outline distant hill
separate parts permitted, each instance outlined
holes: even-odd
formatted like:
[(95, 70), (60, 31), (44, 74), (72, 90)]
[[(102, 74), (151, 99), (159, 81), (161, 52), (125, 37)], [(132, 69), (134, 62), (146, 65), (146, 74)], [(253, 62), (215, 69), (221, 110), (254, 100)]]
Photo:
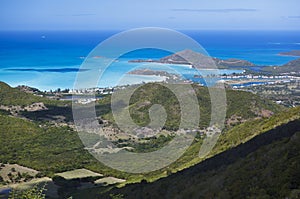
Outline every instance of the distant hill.
[(0, 81), (0, 105), (9, 106), (27, 106), (32, 104), (41, 102), (45, 104), (52, 105), (64, 105), (68, 103), (56, 100), (51, 100), (45, 97), (40, 96), (38, 95), (40, 91), (38, 89), (29, 87), (27, 86), (19, 86), (15, 88), (12, 87), (5, 83)]
[(300, 58), (293, 60), (281, 66), (273, 66), (265, 67), (261, 70), (268, 72), (277, 74), (284, 73), (299, 73), (300, 71)]
[(36, 102), (44, 102), (49, 101), (45, 98), (44, 98), (27, 93), (22, 91), (18, 88), (13, 88), (11, 87), (7, 84), (3, 82), (0, 82), (0, 105), (7, 105), (9, 106), (14, 105), (18, 105), (22, 106), (29, 105)]
[(229, 67), (227, 68), (234, 67), (245, 67), (254, 66), (256, 65), (246, 60), (243, 60), (232, 58), (224, 60), (220, 59), (214, 58), (215, 62), (216, 62), (217, 66), (222, 67)]
[(158, 60), (132, 60), (129, 62), (155, 62), (159, 63), (176, 64), (185, 64), (189, 65), (192, 63), (193, 67), (200, 68), (214, 68), (215, 65), (219, 67), (219, 68), (240, 67), (250, 66), (254, 66), (254, 64), (248, 61), (244, 60), (234, 59), (230, 59), (224, 60), (216, 58), (209, 57), (200, 53), (193, 51), (189, 49), (187, 49), (176, 53), (162, 58)]
[(0, 82), (0, 110), (4, 110), (9, 112), (15, 116), (25, 117), (32, 120), (41, 121), (50, 121), (71, 122), (72, 120), (71, 103), (64, 101), (52, 100), (45, 97), (42, 97), (34, 94), (34, 92), (38, 90), (23, 86), (15, 88), (10, 87), (9, 85), (3, 82)]
[(279, 55), (290, 56), (300, 56), (300, 50), (291, 50), (293, 51), (283, 52), (279, 53)]
[(256, 122), (247, 122), (224, 134), (220, 139), (214, 150), (218, 151), (223, 148), (223, 152), (194, 166), (151, 183), (144, 181), (136, 184), (128, 185), (120, 189), (116, 188), (112, 190), (107, 194), (96, 197), (101, 199), (119, 195), (126, 199), (143, 198), (147, 199), (158, 198), (175, 198), (179, 199), (192, 198), (276, 198), (299, 198), (300, 192), (300, 106), (288, 111), (275, 115), (268, 119), (261, 120)]
[(202, 67), (209, 68), (213, 67), (214, 62), (213, 62), (211, 58), (204, 55), (188, 49), (181, 51), (171, 55), (162, 58), (157, 61), (161, 63), (178, 64), (191, 64), (192, 61), (193, 67)]
[(288, 63), (283, 65), (283, 67), (288, 67), (295, 68), (296, 71), (299, 71), (300, 65), (300, 57), (299, 59), (293, 60), (289, 62)]
[[(173, 93), (165, 87), (159, 84), (149, 83), (138, 88), (132, 96), (131, 98), (130, 107), (131, 116), (136, 123), (142, 126), (146, 125), (150, 122), (148, 111), (151, 106), (157, 103), (163, 105), (166, 110), (168, 117), (165, 126), (167, 130), (177, 129), (180, 122), (180, 108), (179, 103)], [(284, 108), (266, 99), (263, 99), (249, 92), (226, 89), (227, 105), (226, 126), (230, 127), (236, 125), (249, 119), (263, 117), (268, 117), (283, 110)], [(210, 119), (211, 106), (210, 101), (210, 96), (208, 88), (194, 84), (193, 87), (196, 93), (199, 103), (201, 119), (199, 126), (203, 128), (208, 126)], [(102, 115), (103, 118), (113, 121), (111, 112)]]
[(30, 94), (37, 93), (41, 93), (41, 91), (39, 89), (31, 87), (24, 85), (20, 85), (15, 88), (17, 88), (21, 91), (28, 93), (32, 93)]

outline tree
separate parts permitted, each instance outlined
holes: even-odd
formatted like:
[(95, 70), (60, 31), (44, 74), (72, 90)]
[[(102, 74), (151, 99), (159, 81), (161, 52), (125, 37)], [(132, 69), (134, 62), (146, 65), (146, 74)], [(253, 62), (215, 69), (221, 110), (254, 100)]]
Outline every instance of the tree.
[(10, 193), (8, 199), (45, 199), (46, 197), (44, 193), (43, 193), (46, 189), (45, 190), (46, 183), (41, 186), (40, 186), (37, 184), (32, 187), (32, 188), (25, 190), (17, 190), (13, 189)]
[(110, 198), (113, 199), (124, 199), (124, 195), (120, 194), (110, 194)]

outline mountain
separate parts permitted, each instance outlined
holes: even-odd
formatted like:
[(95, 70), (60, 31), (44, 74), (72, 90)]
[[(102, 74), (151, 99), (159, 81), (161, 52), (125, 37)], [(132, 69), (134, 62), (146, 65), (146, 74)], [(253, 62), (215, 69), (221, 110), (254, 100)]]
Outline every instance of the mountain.
[[(143, 198), (147, 199), (156, 198), (175, 198), (179, 199), (192, 198), (300, 198), (300, 110), (300, 106), (273, 116), (267, 119), (263, 119), (255, 122), (247, 122), (223, 134), (214, 150), (219, 151), (222, 147), (224, 152), (218, 152), (212, 157), (201, 162), (194, 166), (161, 179), (154, 182), (148, 182), (144, 180), (140, 183), (128, 185), (122, 188), (116, 188), (103, 195), (94, 196), (97, 198), (111, 198), (115, 197), (124, 198)], [(224, 143), (229, 144), (224, 150)], [(233, 145), (232, 142), (238, 142)]]
[(220, 67), (229, 67), (227, 68), (234, 67), (245, 67), (254, 66), (256, 65), (246, 60), (243, 60), (232, 58), (224, 60), (216, 58), (213, 58), (216, 63), (217, 66)]
[(298, 74), (300, 71), (300, 58), (293, 60), (281, 66), (273, 66), (265, 67), (261, 70), (268, 72), (276, 74), (287, 73), (289, 73), (294, 74), (292, 73)]
[(193, 67), (205, 67), (210, 68), (214, 64), (211, 58), (200, 53), (187, 49), (182, 51), (181, 51), (171, 55), (162, 58), (157, 61), (161, 63), (178, 64), (193, 64)]
[(132, 60), (129, 62), (155, 62), (159, 63), (176, 64), (182, 64), (193, 65), (193, 67), (198, 68), (214, 68), (215, 64), (218, 68), (243, 67), (250, 66), (255, 66), (254, 64), (248, 61), (244, 60), (234, 59), (230, 59), (224, 60), (207, 56), (201, 53), (196, 52), (189, 49), (187, 49), (176, 53), (162, 58), (158, 60)]

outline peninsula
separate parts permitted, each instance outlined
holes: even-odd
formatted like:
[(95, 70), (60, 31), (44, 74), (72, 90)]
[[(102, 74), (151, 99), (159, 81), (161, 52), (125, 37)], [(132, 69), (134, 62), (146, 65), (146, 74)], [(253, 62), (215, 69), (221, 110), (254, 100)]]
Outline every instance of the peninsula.
[(129, 62), (139, 63), (146, 62), (162, 63), (167, 64), (175, 64), (190, 65), (194, 68), (213, 68), (217, 66), (218, 68), (222, 68), (226, 69), (232, 67), (242, 67), (240, 68), (251, 66), (255, 66), (255, 64), (245, 60), (236, 59), (232, 58), (224, 60), (215, 57), (211, 57), (194, 51), (189, 49), (184, 50), (159, 59), (158, 60), (150, 59), (145, 60), (145, 59), (130, 60)]

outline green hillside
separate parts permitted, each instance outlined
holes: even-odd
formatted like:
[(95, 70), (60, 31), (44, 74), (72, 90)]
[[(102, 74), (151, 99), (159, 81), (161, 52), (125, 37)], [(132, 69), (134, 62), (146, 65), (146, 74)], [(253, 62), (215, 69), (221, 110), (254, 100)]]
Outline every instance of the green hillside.
[(32, 122), (10, 116), (0, 115), (0, 142), (6, 144), (1, 146), (0, 151), (0, 162), (5, 163), (16, 163), (33, 168), (37, 170), (41, 171), (45, 174), (50, 174), (56, 172), (80, 167), (91, 162), (95, 163), (90, 155), (83, 150), (83, 146), (78, 137), (76, 132), (68, 127), (54, 127), (45, 125), (41, 126)]
[[(16, 116), (12, 116), (6, 111), (0, 111), (0, 142), (5, 144), (0, 150), (0, 163), (16, 163), (22, 165), (41, 171), (42, 175), (52, 176), (55, 173), (80, 168), (86, 168), (103, 174), (106, 176), (113, 176), (126, 179), (128, 183), (140, 182), (143, 178), (150, 182), (154, 181), (171, 174), (190, 167), (204, 160), (198, 157), (198, 153), (204, 137), (197, 136), (193, 143), (183, 156), (166, 168), (153, 172), (145, 174), (133, 174), (123, 173), (109, 168), (96, 161), (84, 148), (76, 132), (71, 128), (67, 126), (63, 126), (59, 127), (55, 124), (49, 123), (47, 119), (59, 114), (68, 118), (71, 114), (71, 107), (67, 104), (21, 92), (4, 84), (1, 84), (0, 97), (1, 105), (9, 106), (11, 99), (13, 105), (29, 105), (35, 102), (44, 102), (48, 109), (39, 111), (27, 112), (21, 112)], [(210, 155), (210, 157), (232, 148), (247, 141), (257, 135), (272, 128), (277, 125), (286, 123), (291, 119), (292, 115), (297, 118), (299, 110), (295, 109), (287, 112), (280, 113), (284, 108), (250, 93), (240, 91), (226, 90), (227, 98), (227, 105), (226, 128), (217, 145)], [(168, 114), (167, 122), (165, 128), (169, 130), (177, 129), (180, 110), (176, 98), (170, 91), (159, 84), (145, 84), (137, 90), (131, 98), (130, 105), (130, 111), (134, 121), (141, 126), (147, 125), (149, 121), (148, 111), (152, 104), (160, 103), (164, 106)], [(199, 126), (204, 129), (209, 123), (210, 111), (210, 96), (207, 88), (196, 85), (193, 85), (199, 101), (200, 111), (202, 117)], [(113, 123), (110, 107), (110, 96), (107, 96), (100, 100), (96, 107), (97, 115), (109, 120)], [(162, 146), (161, 140), (170, 140), (168, 139), (157, 139), (160, 145), (157, 145), (156, 140), (150, 140), (154, 147)], [(282, 116), (274, 116), (269, 119), (267, 118), (274, 113)], [(100, 193), (97, 188), (89, 193)], [(18, 116), (25, 116), (25, 118), (18, 118)], [(19, 96), (20, 99), (13, 100)], [(66, 193), (69, 195), (74, 193)]]
[[(150, 107), (155, 104), (159, 104), (164, 107), (168, 115), (166, 123), (164, 127), (169, 130), (174, 130), (178, 129), (180, 121), (180, 105), (174, 94), (167, 88), (160, 84), (150, 83), (139, 87), (131, 97), (129, 109), (133, 120), (136, 123), (141, 126), (146, 126), (150, 121), (148, 112)], [(263, 99), (258, 96), (248, 92), (231, 90), (226, 90), (227, 105), (226, 122), (231, 127), (251, 118), (264, 117), (269, 117), (271, 114), (276, 113), (284, 109), (283, 107), (276, 104), (267, 99)], [(208, 126), (211, 118), (211, 101), (208, 88), (194, 84), (193, 87), (198, 98), (201, 118), (200, 120), (199, 127), (203, 128)], [(102, 115), (103, 118), (113, 122), (113, 118), (110, 111), (110, 113)], [(109, 99), (99, 102), (108, 104), (111, 101)]]
[[(180, 107), (178, 101), (172, 92), (162, 85), (153, 83), (151, 84), (146, 84), (138, 88), (137, 90), (131, 98), (130, 105), (130, 112), (133, 119), (139, 126), (146, 126), (149, 122), (149, 118), (148, 109), (154, 104), (161, 104), (166, 109), (168, 116), (165, 126), (166, 129), (171, 130), (177, 130), (180, 119)], [(71, 104), (68, 102), (55, 100), (51, 100), (47, 98), (38, 96), (20, 91), (18, 88), (12, 88), (8, 85), (0, 81), (0, 104), (8, 107), (17, 106), (23, 107), (40, 102), (44, 103), (47, 109), (36, 111), (19, 111), (18, 115), (23, 116), (29, 119), (37, 121), (44, 121), (55, 120), (58, 116), (62, 116), (65, 122), (72, 122), (72, 115)], [(226, 90), (227, 104), (227, 118), (230, 122), (229, 127), (240, 123), (245, 120), (257, 117), (267, 117), (274, 113), (283, 110), (283, 107), (277, 105), (268, 100), (259, 97), (248, 92), (228, 90)], [(200, 113), (201, 117), (199, 127), (203, 128), (208, 126), (210, 119), (210, 97), (208, 89), (197, 85), (193, 85), (199, 102)], [(109, 120), (113, 123), (113, 119), (110, 108), (110, 96), (105, 96), (96, 106), (97, 115)]]
[[(75, 167), (88, 167), (103, 173), (104, 171), (110, 173), (110, 169), (95, 163), (94, 158), (84, 150), (80, 140), (76, 132), (68, 127), (56, 127), (49, 125), (46, 119), (56, 114), (61, 114), (65, 116), (72, 114), (70, 107), (66, 107), (56, 106), (57, 101), (35, 96), (31, 94), (24, 93), (1, 82), (1, 104), (8, 105), (12, 99), (13, 105), (28, 104), (43, 101), (48, 102), (47, 107), (53, 107), (53, 109), (31, 112), (22, 112), (21, 115), (34, 120), (30, 121), (9, 116), (6, 111), (2, 111), (0, 119), (1, 127), (0, 131), (1, 135), (1, 143), (6, 143), (6, 146), (0, 149), (0, 162), (12, 162), (17, 163), (49, 173), (66, 170)], [(131, 108), (133, 117), (143, 124), (149, 120), (148, 114), (143, 118), (138, 118), (141, 112), (146, 113), (151, 104), (146, 107), (137, 106), (146, 99), (154, 103), (161, 102), (165, 105), (167, 110), (172, 110), (169, 123), (167, 123), (167, 127), (173, 128), (176, 123), (177, 114), (179, 110), (174, 109), (176, 101), (171, 93), (163, 88), (158, 84), (147, 84), (135, 93), (131, 100)], [(228, 118), (235, 114), (240, 116), (244, 119), (250, 119), (259, 116), (259, 110), (269, 110), (276, 113), (283, 108), (260, 98), (250, 93), (237, 91), (227, 90), (228, 112)], [(166, 172), (170, 170), (174, 172), (191, 165), (191, 159), (198, 163), (198, 159), (194, 160), (203, 140), (197, 138), (194, 143), (182, 157), (169, 167), (149, 174), (141, 175), (137, 178), (133, 176), (134, 181), (145, 177), (153, 180), (161, 177)], [(200, 127), (208, 124), (210, 112), (209, 96), (207, 88), (194, 85), (199, 100), (200, 110), (203, 119)], [(108, 96), (101, 100), (97, 106), (97, 113), (105, 118), (110, 115), (110, 101)], [(92, 162), (94, 166), (90, 166), (88, 162)], [(66, 155), (63, 161), (59, 160)], [(61, 112), (62, 108), (68, 108)], [(40, 123), (35, 123), (35, 119)], [(123, 174), (117, 173), (118, 176)]]
[(52, 101), (45, 98), (41, 97), (28, 93), (27, 93), (21, 91), (17, 88), (13, 88), (3, 82), (0, 82), (0, 105), (11, 106), (17, 105), (20, 106), (25, 106), (30, 105), (37, 102), (42, 102), (50, 104), (52, 104), (56, 101)]
[[(0, 111), (4, 111), (12, 113), (16, 116), (20, 116), (25, 117), (31, 120), (40, 121), (55, 121), (59, 118), (63, 118), (61, 120), (65, 122), (71, 122), (72, 120), (71, 104), (70, 102), (54, 100), (21, 91), (19, 88), (13, 88), (3, 82), (0, 82), (0, 107), (1, 105), (5, 106), (6, 110), (0, 110)], [(23, 109), (35, 103), (39, 103), (46, 108), (36, 111), (28, 111)]]
[[(95, 195), (92, 197), (103, 198), (113, 198), (110, 196), (123, 196), (120, 198), (223, 198), (300, 198), (300, 151), (300, 108), (298, 107), (276, 115), (268, 119), (264, 119), (254, 122), (248, 122), (233, 129), (222, 136), (215, 148), (213, 154), (219, 153), (219, 154), (185, 170), (151, 183), (144, 182), (136, 184), (128, 185), (124, 188), (112, 190), (109, 194)], [(79, 193), (78, 197), (81, 198)]]

